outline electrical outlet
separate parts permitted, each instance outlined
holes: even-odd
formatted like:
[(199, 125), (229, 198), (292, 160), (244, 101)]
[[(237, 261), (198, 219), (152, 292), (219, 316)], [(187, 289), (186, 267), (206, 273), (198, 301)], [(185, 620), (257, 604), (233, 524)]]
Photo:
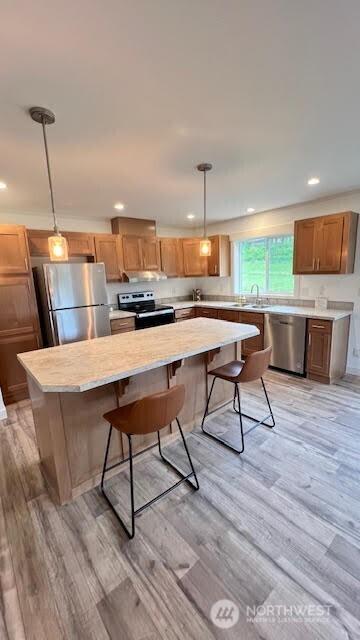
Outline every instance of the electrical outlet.
[(359, 358), (360, 356), (360, 349), (354, 348), (353, 349), (353, 356), (357, 358)]

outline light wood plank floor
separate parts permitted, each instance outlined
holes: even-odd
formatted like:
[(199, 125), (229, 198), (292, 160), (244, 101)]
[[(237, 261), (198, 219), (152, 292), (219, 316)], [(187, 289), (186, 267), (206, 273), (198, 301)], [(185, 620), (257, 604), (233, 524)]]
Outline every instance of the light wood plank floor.
[[(128, 542), (96, 489), (64, 507), (57, 507), (50, 501), (40, 472), (30, 406), (27, 401), (9, 407), (9, 421), (0, 427), (0, 568), (1, 572), (0, 639), (132, 639), (136, 640), (233, 638), (242, 639), (360, 639), (360, 480), (360, 386), (352, 379), (330, 387), (269, 371), (266, 380), (277, 423), (274, 431), (260, 427), (247, 435), (245, 454), (240, 457), (196, 432), (187, 436), (200, 481), (200, 492), (191, 492), (185, 485), (137, 518), (137, 537)], [(138, 459), (135, 468), (137, 505), (172, 482), (172, 474), (153, 453), (144, 460)], [(240, 610), (237, 624), (225, 630), (213, 624), (210, 617), (211, 606), (220, 599), (232, 600)], [(238, 418), (228, 409), (209, 420), (209, 426), (230, 437), (238, 425)], [(242, 395), (246, 412), (260, 415), (263, 409), (260, 386), (248, 385)], [(110, 489), (123, 505), (128, 497), (127, 472), (110, 480)], [(186, 465), (179, 441), (167, 447), (167, 454)], [(310, 606), (325, 605), (314, 613)]]

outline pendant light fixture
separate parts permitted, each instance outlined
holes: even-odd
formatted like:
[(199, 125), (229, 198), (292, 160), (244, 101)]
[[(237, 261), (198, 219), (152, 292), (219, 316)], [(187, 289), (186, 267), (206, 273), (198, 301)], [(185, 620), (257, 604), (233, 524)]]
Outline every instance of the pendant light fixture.
[(197, 166), (197, 170), (203, 173), (204, 187), (204, 207), (203, 230), (203, 238), (200, 242), (200, 256), (204, 257), (211, 256), (211, 241), (207, 237), (206, 207), (206, 173), (212, 169), (212, 163), (202, 163)]
[(31, 118), (36, 122), (42, 125), (44, 143), (46, 160), (50, 194), (53, 219), (53, 224), (54, 234), (48, 238), (48, 243), (50, 259), (52, 261), (68, 261), (68, 246), (66, 238), (62, 236), (58, 228), (55, 210), (54, 198), (51, 174), (47, 141), (46, 130), (46, 125), (52, 125), (55, 121), (55, 117), (54, 113), (47, 109), (42, 107), (32, 107), (29, 111)]

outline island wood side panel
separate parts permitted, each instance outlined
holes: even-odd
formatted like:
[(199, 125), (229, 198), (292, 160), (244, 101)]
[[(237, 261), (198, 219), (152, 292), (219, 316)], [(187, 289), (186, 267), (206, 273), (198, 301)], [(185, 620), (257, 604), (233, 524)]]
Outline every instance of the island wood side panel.
[[(85, 392), (43, 393), (29, 376), (28, 383), (32, 403), (34, 420), (42, 467), (52, 499), (62, 505), (100, 483), (101, 473), (108, 431), (108, 423), (102, 418), (103, 414), (117, 406), (122, 406), (142, 397), (165, 389), (175, 384), (182, 383), (186, 388), (185, 404), (179, 416), (182, 425), (187, 431), (200, 423), (205, 407), (208, 388), (207, 374), (208, 358), (206, 353), (188, 358), (175, 366), (169, 365), (131, 377), (126, 385), (119, 383), (107, 384)], [(127, 437), (113, 432), (109, 463), (113, 464), (128, 456), (128, 444)], [(235, 358), (236, 344), (231, 344), (222, 348), (211, 363), (211, 367), (218, 366)], [(220, 383), (215, 397), (213, 407), (232, 398), (232, 385), (225, 386)], [(138, 451), (157, 441), (156, 433), (143, 436), (134, 437), (134, 451)], [(170, 427), (161, 431), (164, 439), (178, 436), (178, 430), (174, 428), (172, 437)], [(118, 468), (111, 473), (118, 473)]]

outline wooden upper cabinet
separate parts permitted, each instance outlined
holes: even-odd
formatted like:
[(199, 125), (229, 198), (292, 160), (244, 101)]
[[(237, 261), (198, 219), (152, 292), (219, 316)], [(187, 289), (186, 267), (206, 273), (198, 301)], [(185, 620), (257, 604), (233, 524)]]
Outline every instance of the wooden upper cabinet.
[(309, 220), (305, 220), (295, 221), (294, 238), (294, 266), (293, 270), (294, 274), (314, 273), (316, 265), (315, 250), (316, 228), (316, 219), (311, 219)]
[(160, 270), (160, 250), (159, 241), (156, 236), (143, 237), (130, 235), (122, 237), (123, 258), (124, 270), (129, 271), (154, 270)]
[(161, 262), (161, 269), (165, 272), (168, 277), (180, 277), (184, 275), (184, 264), (182, 240), (179, 238), (168, 237), (170, 238), (163, 238), (160, 240)]
[(142, 257), (141, 248), (141, 238), (137, 236), (123, 236), (122, 240), (124, 271), (138, 271), (143, 269)]
[(211, 242), (211, 256), (207, 257), (208, 275), (211, 276), (230, 276), (230, 243), (229, 236), (223, 235), (217, 235), (215, 236), (210, 236), (209, 238)]
[(28, 273), (30, 268), (28, 256), (28, 252), (25, 227), (16, 225), (0, 225), (0, 275), (12, 275)]
[[(94, 256), (95, 254), (94, 235), (80, 232), (71, 232), (65, 231), (61, 233), (67, 238), (69, 254), (70, 257), (83, 256)], [(48, 238), (53, 232), (50, 230), (37, 230), (29, 229), (27, 231), (29, 247), (30, 256), (49, 257)]]
[(318, 242), (318, 255), (317, 270), (321, 272), (331, 272), (340, 273), (341, 271), (342, 250), (343, 240), (344, 216), (341, 215), (337, 216), (336, 215), (323, 218), (318, 230), (319, 237)]
[(304, 220), (296, 221), (294, 233), (294, 274), (319, 273), (337, 274), (344, 273), (353, 273), (354, 267), (358, 214), (351, 211), (337, 214)]
[(141, 249), (143, 269), (146, 270), (160, 270), (161, 267), (160, 254), (159, 240), (154, 236), (154, 237), (142, 237), (140, 242), (141, 244)]
[(182, 241), (183, 246), (184, 264), (184, 275), (196, 277), (197, 276), (203, 276), (207, 275), (207, 258), (200, 256), (200, 242), (201, 238), (184, 238)]
[(103, 262), (105, 266), (106, 278), (107, 281), (120, 281), (122, 278), (123, 265), (122, 264), (122, 248), (120, 236), (113, 234), (98, 234), (94, 236), (95, 248), (95, 256), (96, 262)]
[(94, 236), (90, 234), (79, 232), (68, 232), (66, 230), (63, 234), (66, 238), (68, 242), (69, 256), (95, 256)]

